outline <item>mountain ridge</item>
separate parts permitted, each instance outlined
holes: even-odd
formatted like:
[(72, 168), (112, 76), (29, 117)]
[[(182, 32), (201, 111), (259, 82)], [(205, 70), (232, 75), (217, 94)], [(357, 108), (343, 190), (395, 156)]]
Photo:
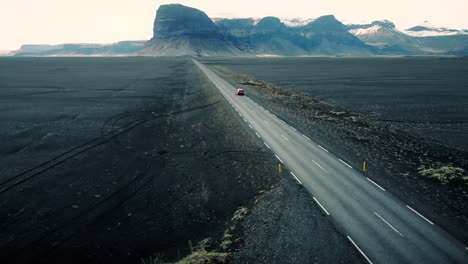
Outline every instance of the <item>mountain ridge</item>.
[(97, 55), (114, 56), (128, 55), (151, 56), (260, 56), (265, 54), (283, 56), (363, 56), (386, 55), (468, 55), (468, 31), (426, 26), (417, 26), (402, 30), (398, 30), (393, 22), (387, 20), (375, 21), (365, 24), (344, 24), (333, 15), (327, 15), (312, 19), (289, 19), (273, 17), (253, 18), (221, 18), (211, 19), (201, 10), (178, 4), (160, 5), (157, 11), (153, 24), (153, 37), (148, 41), (131, 43), (121, 42), (103, 47), (90, 44), (70, 44), (38, 46), (26, 45), (12, 55), (23, 56)]

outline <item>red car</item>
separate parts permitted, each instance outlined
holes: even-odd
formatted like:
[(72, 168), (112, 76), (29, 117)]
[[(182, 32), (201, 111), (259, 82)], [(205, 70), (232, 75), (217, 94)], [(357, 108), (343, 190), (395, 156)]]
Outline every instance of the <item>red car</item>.
[(237, 95), (245, 95), (245, 91), (242, 89), (237, 89), (236, 92)]

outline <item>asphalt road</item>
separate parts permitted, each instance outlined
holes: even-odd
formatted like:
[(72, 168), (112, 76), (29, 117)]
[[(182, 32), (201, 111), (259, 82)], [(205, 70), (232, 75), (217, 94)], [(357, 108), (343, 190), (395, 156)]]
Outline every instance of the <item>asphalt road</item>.
[(202, 64), (194, 60), (195, 64), (202, 70), (236, 111), (252, 129), (257, 136), (264, 141), (265, 145), (290, 172), (290, 176), (310, 192), (315, 202), (332, 221), (341, 232), (346, 235), (349, 241), (368, 263), (468, 263), (468, 248), (430, 220), (419, 213), (417, 208), (413, 208), (404, 203), (391, 194), (391, 190), (387, 190), (361, 172), (361, 168), (353, 168), (332, 153), (289, 125), (286, 120), (282, 120), (256, 103), (247, 96), (235, 96), (235, 88)]

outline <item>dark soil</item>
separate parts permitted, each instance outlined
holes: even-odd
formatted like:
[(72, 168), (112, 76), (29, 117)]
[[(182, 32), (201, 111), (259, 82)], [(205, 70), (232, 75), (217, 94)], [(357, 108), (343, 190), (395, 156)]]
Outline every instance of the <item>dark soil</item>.
[[(453, 148), (439, 142), (407, 130), (403, 130), (391, 123), (380, 121), (370, 114), (352, 111), (303, 93), (294, 91), (286, 86), (281, 86), (234, 71), (220, 61), (209, 61), (216, 70), (224, 77), (232, 80), (233, 84), (246, 90), (248, 96), (297, 128), (320, 144), (324, 146), (356, 168), (361, 168), (365, 160), (367, 164), (367, 174), (385, 188), (435, 222), (466, 244), (468, 239), (468, 152), (461, 149)], [(455, 173), (449, 173), (440, 175), (423, 173), (429, 168), (448, 168), (457, 168)]]
[(292, 178), (283, 181), (277, 186), (257, 199), (253, 211), (247, 218), (244, 224), (244, 242), (240, 249), (239, 253), (234, 256), (233, 263), (354, 263), (362, 263), (363, 261), (356, 250), (345, 242), (346, 238), (335, 229), (331, 221), (318, 209), (307, 191)]
[[(169, 58), (7, 58), (0, 61), (0, 263), (139, 263), (143, 260), (176, 261), (210, 241), (204, 249), (227, 252), (230, 256), (241, 248), (246, 248), (233, 260), (242, 261), (254, 258), (275, 263), (334, 262), (339, 261), (360, 262), (360, 258), (344, 237), (336, 233), (329, 221), (311, 201), (306, 192), (291, 181), (282, 181), (276, 170), (277, 162), (190, 60)], [(239, 208), (248, 208), (244, 219), (232, 220)], [(229, 244), (226, 231), (232, 236)]]

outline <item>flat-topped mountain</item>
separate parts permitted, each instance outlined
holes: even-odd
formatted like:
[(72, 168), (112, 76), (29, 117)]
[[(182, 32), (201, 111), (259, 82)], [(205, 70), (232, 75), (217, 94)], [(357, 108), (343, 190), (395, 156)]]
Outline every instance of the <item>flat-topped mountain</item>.
[(178, 4), (171, 4), (169, 5), (161, 5), (157, 11), (154, 23), (153, 37), (148, 44), (139, 54), (144, 55), (169, 56), (180, 56), (184, 55), (195, 56), (211, 56), (236, 55), (241, 54), (240, 45), (236, 45), (236, 39), (228, 35), (224, 35), (209, 17), (203, 12), (197, 9), (188, 7)]

